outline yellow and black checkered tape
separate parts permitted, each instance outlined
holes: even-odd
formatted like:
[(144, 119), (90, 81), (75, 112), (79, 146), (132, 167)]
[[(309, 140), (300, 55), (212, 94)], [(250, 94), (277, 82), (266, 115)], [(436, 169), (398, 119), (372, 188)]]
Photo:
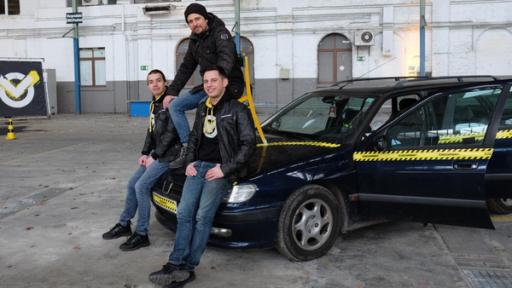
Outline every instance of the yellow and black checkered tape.
[(497, 136), (496, 134), (496, 139), (507, 139), (512, 138), (512, 129), (507, 129), (509, 130), (504, 130), (498, 131)]
[(327, 142), (309, 141), (291, 141), (287, 142), (275, 142), (264, 144), (260, 144), (256, 145), (259, 147), (278, 146), (313, 146), (318, 147), (333, 148), (337, 148), (341, 146), (340, 144), (331, 143)]
[[(481, 141), (484, 137), (484, 133), (471, 133), (469, 134), (453, 135), (441, 136), (439, 140), (438, 144), (447, 144), (462, 143), (464, 139), (475, 138), (476, 141)], [(496, 135), (496, 139), (507, 139), (512, 138), (512, 129), (507, 129), (509, 130), (504, 130), (498, 131)]]
[(490, 159), (493, 152), (493, 148), (477, 148), (475, 149), (443, 149), (421, 150), (406, 150), (384, 151), (375, 151), (355, 152), (353, 156), (353, 161), (409, 161), (432, 160), (469, 160)]

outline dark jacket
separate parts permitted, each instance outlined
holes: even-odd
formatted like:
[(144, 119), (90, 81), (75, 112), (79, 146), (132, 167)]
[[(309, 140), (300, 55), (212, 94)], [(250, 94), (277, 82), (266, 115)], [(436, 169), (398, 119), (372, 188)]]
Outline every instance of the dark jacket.
[[(225, 26), (224, 22), (212, 13), (208, 13), (208, 29), (203, 33), (198, 35), (193, 33), (190, 36), (189, 46), (183, 61), (179, 68), (177, 73), (168, 90), (168, 95), (178, 96), (180, 92), (194, 72), (198, 64), (202, 75), (205, 69), (218, 67), (222, 68), (228, 77), (229, 81), (227, 89), (235, 98), (239, 98), (243, 93), (245, 85), (240, 63), (232, 37), (230, 33)], [(203, 84), (193, 87), (192, 92), (197, 92), (203, 89)]]
[(163, 109), (163, 105), (162, 102), (164, 97), (162, 96), (157, 100), (153, 99), (152, 104), (154, 107), (152, 112), (154, 116), (154, 124), (152, 127), (148, 127), (144, 145), (141, 153), (144, 155), (151, 155), (155, 160), (159, 159), (162, 161), (171, 161), (178, 157), (181, 147), (177, 131), (169, 115), (168, 109)]
[[(217, 134), (222, 162), (220, 167), (225, 176), (233, 180), (235, 178), (245, 176), (247, 162), (256, 149), (256, 136), (253, 122), (248, 108), (236, 100), (232, 99), (225, 99), (214, 107), (214, 114), (217, 120)], [(204, 122), (206, 115), (206, 107), (205, 102), (202, 102), (197, 110), (193, 129), (190, 134), (187, 150), (187, 164), (197, 160), (198, 150), (200, 146), (202, 137)]]

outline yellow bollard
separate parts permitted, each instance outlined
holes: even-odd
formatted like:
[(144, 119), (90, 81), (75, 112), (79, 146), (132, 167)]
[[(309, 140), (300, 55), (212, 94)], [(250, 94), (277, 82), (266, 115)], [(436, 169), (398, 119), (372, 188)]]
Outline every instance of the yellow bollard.
[(16, 136), (14, 132), (14, 128), (12, 118), (9, 118), (8, 122), (7, 131), (8, 131), (6, 136), (6, 140), (15, 140), (16, 138)]

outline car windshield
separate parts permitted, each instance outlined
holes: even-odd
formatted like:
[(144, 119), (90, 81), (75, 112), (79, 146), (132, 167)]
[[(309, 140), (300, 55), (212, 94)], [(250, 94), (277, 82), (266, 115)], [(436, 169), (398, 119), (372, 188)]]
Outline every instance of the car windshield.
[(359, 127), (368, 109), (375, 99), (370, 97), (358, 97), (342, 95), (309, 94), (292, 103), (263, 124), (265, 131), (273, 133), (280, 133), (292, 136), (324, 141), (342, 141), (352, 135)]

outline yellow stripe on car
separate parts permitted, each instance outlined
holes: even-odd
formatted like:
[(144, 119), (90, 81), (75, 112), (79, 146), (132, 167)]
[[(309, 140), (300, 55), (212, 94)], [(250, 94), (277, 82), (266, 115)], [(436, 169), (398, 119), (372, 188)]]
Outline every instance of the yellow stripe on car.
[(467, 160), (490, 159), (494, 149), (490, 148), (480, 148), (476, 149), (448, 149), (426, 150), (407, 150), (385, 151), (354, 152), (353, 161), (406, 161), (429, 160)]
[(498, 131), (497, 136), (496, 134), (496, 139), (503, 139), (512, 138), (512, 129), (508, 129), (510, 130), (506, 130)]
[(305, 141), (299, 142), (301, 141), (292, 142), (276, 142), (263, 144), (259, 144), (257, 145), (258, 147), (277, 146), (312, 146), (330, 148), (336, 148), (341, 146), (342, 145), (333, 143), (325, 142)]
[(445, 136), (441, 136), (439, 139), (438, 144), (445, 144), (458, 143), (462, 143), (464, 139), (467, 139), (474, 138), (475, 141), (479, 141), (483, 140), (485, 134), (481, 133), (473, 133), (471, 134), (455, 135)]
[(154, 202), (159, 206), (173, 213), (176, 213), (177, 209), (177, 205), (176, 201), (163, 197), (158, 194), (153, 192), (153, 194), (152, 192)]
[[(476, 141), (481, 141), (484, 137), (484, 133), (470, 133), (472, 134), (451, 135), (445, 136), (441, 136), (439, 140), (438, 144), (445, 144), (462, 143), (464, 139), (475, 138)], [(512, 129), (510, 129), (506, 130), (498, 131), (496, 135), (496, 139), (505, 139), (512, 138)]]

